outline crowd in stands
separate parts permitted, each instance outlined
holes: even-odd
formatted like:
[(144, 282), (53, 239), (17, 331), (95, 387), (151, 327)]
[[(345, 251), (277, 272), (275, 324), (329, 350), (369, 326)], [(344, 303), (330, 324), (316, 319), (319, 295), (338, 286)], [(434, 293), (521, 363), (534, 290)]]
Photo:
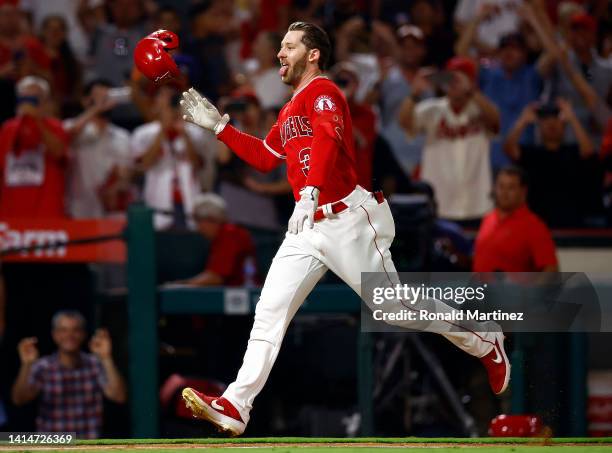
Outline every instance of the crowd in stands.
[[(192, 86), (209, 99), (241, 130), (263, 139), (292, 93), (279, 79), (277, 52), (289, 24), (297, 20), (316, 22), (329, 33), (334, 49), (328, 76), (342, 89), (351, 110), (359, 183), (368, 190), (382, 189), (386, 195), (416, 192), (427, 194), (437, 214), (437, 234), (454, 243), (453, 254), (470, 256), (472, 244), (463, 245), (460, 226), (479, 229), (468, 266), (477, 271), (556, 271), (558, 267), (551, 228), (612, 227), (612, 3), (605, 0), (0, 0), (0, 219), (123, 218), (130, 202), (141, 201), (154, 209), (157, 230), (198, 230), (211, 244), (205, 270), (180, 284), (203, 285), (249, 285), (259, 283), (253, 240), (245, 227), (284, 232), (294, 204), (283, 166), (265, 175), (246, 165), (210, 133), (183, 120), (178, 103), (181, 92)], [(79, 351), (86, 338), (84, 320), (78, 313), (62, 312), (53, 319), (53, 337), (59, 351), (40, 359), (34, 338), (23, 339), (18, 348), (22, 366), (10, 399), (21, 405), (42, 394), (38, 428), (46, 431), (77, 426), (86, 438), (99, 436), (103, 396), (119, 402), (126, 401), (124, 384), (111, 359), (111, 341), (106, 331), (95, 333), (89, 355)], [(137, 41), (156, 29), (168, 29), (180, 35), (180, 47), (171, 52), (183, 75), (162, 85), (153, 84), (134, 68), (132, 57)], [(54, 382), (69, 379), (76, 365), (88, 372), (79, 378), (76, 406), (87, 410), (77, 422), (54, 410)], [(0, 272), (0, 343), (5, 330), (3, 282)], [(0, 427), (6, 421), (0, 400)]]
[[(217, 193), (226, 201), (228, 221), (248, 226), (281, 231), (291, 210), (291, 196), (283, 168), (266, 176), (246, 166), (211, 134), (182, 120), (177, 97), (191, 85), (229, 114), (239, 129), (263, 138), (291, 93), (278, 76), (277, 48), (288, 24), (297, 19), (317, 22), (330, 34), (334, 47), (333, 64), (328, 74), (345, 93), (352, 112), (360, 184), (369, 189), (383, 189), (387, 195), (412, 191), (416, 182), (430, 185), (439, 217), (475, 228), (493, 207), (493, 180), (499, 170), (513, 163), (526, 173), (528, 206), (550, 227), (606, 227), (612, 220), (612, 10), (606, 0), (373, 0), (369, 1), (269, 0), (242, 2), (223, 0), (164, 1), (160, 0), (16, 0), (0, 2), (0, 122), (0, 217), (41, 218), (48, 217), (97, 218), (123, 215), (131, 201), (142, 201), (156, 210), (156, 228), (198, 228), (194, 214), (195, 200), (204, 193)], [(172, 53), (183, 74), (164, 85), (152, 84), (133, 67), (132, 55), (138, 39), (161, 27), (180, 35), (180, 48)]]

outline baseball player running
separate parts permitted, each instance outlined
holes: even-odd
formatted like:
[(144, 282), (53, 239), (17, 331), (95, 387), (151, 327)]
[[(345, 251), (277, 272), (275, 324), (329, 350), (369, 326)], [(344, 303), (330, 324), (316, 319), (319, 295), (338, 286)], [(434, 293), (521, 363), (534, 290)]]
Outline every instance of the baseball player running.
[[(211, 397), (186, 387), (181, 394), (195, 417), (210, 421), (220, 430), (236, 437), (244, 432), (254, 400), (265, 384), (277, 356), (287, 328), (297, 310), (325, 272), (330, 269), (361, 296), (361, 272), (378, 272), (386, 278), (390, 287), (399, 281), (389, 249), (395, 234), (394, 222), (388, 204), (380, 193), (372, 194), (356, 184), (356, 168), (351, 119), (347, 103), (340, 89), (322, 74), (331, 53), (329, 38), (321, 28), (311, 23), (297, 22), (290, 25), (277, 55), (280, 62), (279, 74), (283, 82), (293, 87), (293, 96), (280, 112), (277, 121), (264, 140), (242, 133), (229, 124), (229, 116), (220, 114), (214, 105), (192, 88), (183, 93), (182, 104), (184, 119), (211, 131), (241, 158), (260, 171), (269, 171), (286, 160), (288, 177), (297, 203), (288, 225), (288, 231), (271, 265), (255, 310), (254, 323), (242, 365), (235, 380), (221, 397)], [(487, 370), (493, 393), (502, 393), (508, 386), (510, 367), (504, 348), (502, 332), (486, 324), (460, 329), (443, 321), (434, 321), (427, 327), (413, 321), (397, 321), (397, 325), (413, 329), (437, 331), (467, 353), (480, 358)], [(437, 312), (449, 312), (451, 308), (435, 300), (419, 301), (419, 308)]]

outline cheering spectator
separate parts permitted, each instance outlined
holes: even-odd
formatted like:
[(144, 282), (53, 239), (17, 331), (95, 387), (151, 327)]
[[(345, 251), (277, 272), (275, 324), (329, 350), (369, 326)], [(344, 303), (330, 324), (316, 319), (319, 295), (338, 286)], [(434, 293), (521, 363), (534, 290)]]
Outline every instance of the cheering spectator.
[[(560, 97), (569, 101), (574, 108), (577, 116), (585, 129), (593, 138), (596, 144), (600, 143), (610, 111), (600, 100), (608, 98), (612, 84), (612, 63), (600, 57), (595, 47), (598, 29), (597, 22), (594, 17), (581, 13), (573, 16), (570, 20), (570, 30), (568, 36), (569, 50), (565, 49), (565, 44), (559, 45), (550, 25), (546, 27), (546, 20), (532, 20), (534, 29), (538, 32), (547, 52), (550, 56), (550, 61), (546, 91), (550, 94), (551, 98)], [(575, 143), (579, 141), (574, 128), (565, 128), (565, 141)]]
[(384, 23), (377, 21), (367, 22), (360, 16), (354, 16), (347, 20), (336, 30), (334, 50), (336, 62), (351, 62), (357, 71), (359, 86), (355, 99), (361, 102), (370, 102), (381, 76), (381, 66), (385, 65), (385, 58), (397, 53), (397, 44), (392, 29)]
[(227, 222), (226, 209), (226, 203), (222, 198), (215, 194), (210, 193), (199, 196), (195, 205), (193, 215), (200, 233), (211, 242), (206, 268), (202, 273), (192, 278), (175, 283), (199, 286), (213, 286), (217, 285), (232, 286), (242, 286), (246, 284), (253, 284), (256, 276), (255, 258), (255, 250), (250, 233), (246, 229)]
[(79, 1), (65, 0), (56, 1), (40, 0), (25, 0), (20, 2), (20, 8), (26, 12), (29, 16), (33, 27), (36, 31), (40, 29), (45, 19), (49, 16), (59, 16), (66, 25), (69, 45), (74, 51), (79, 61), (85, 62), (87, 55), (90, 50), (89, 46), (92, 33), (95, 29), (97, 24), (103, 22), (105, 14), (104, 12), (105, 6), (103, 0), (83, 0)]
[[(187, 219), (192, 213), (194, 197), (202, 191), (202, 179), (205, 179), (205, 189), (211, 188), (214, 175), (217, 145), (213, 137), (207, 132), (192, 124), (184, 122), (178, 105), (179, 97), (173, 90), (160, 90), (156, 99), (157, 105), (158, 120), (140, 126), (134, 130), (131, 141), (131, 152), (145, 174), (144, 195), (144, 202), (152, 208), (162, 211), (155, 214), (155, 225), (159, 230), (171, 227), (183, 228), (187, 226)], [(209, 176), (208, 180), (202, 177), (202, 172)]]
[[(560, 99), (555, 106), (548, 104), (537, 107), (533, 105), (526, 107), (507, 137), (504, 147), (507, 153), (526, 170), (530, 183), (529, 206), (551, 226), (579, 226), (583, 215), (583, 209), (593, 205), (592, 199), (597, 196), (586, 189), (592, 187), (592, 180), (597, 178), (597, 172), (593, 173), (593, 164), (594, 144), (577, 117), (570, 103)], [(526, 127), (535, 122), (540, 140), (540, 145), (519, 145), (519, 138)], [(564, 141), (564, 131), (567, 124), (572, 128), (578, 141), (578, 145), (568, 144)]]
[(80, 116), (64, 121), (64, 127), (70, 138), (71, 146), (71, 156), (68, 176), (68, 193), (69, 213), (74, 218), (100, 218), (125, 209), (130, 198), (130, 137), (129, 132), (111, 123), (108, 118), (108, 113), (117, 103), (109, 97), (110, 82), (102, 80), (89, 82), (85, 89), (83, 104), (86, 109)]
[(14, 116), (15, 102), (15, 82), (25, 76), (34, 74), (44, 76), (48, 75), (50, 63), (41, 43), (35, 38), (25, 33), (26, 26), (24, 15), (16, 6), (17, 2), (4, 1), (0, 3), (0, 97), (3, 101), (0, 105), (0, 122)]
[[(291, 193), (291, 189), (286, 177), (286, 169), (283, 165), (267, 173), (260, 172), (247, 165), (237, 157), (225, 146), (221, 144), (220, 159), (223, 165), (220, 174), (219, 193), (227, 203), (227, 215), (230, 221), (251, 227), (272, 230), (279, 230), (284, 223), (281, 217), (282, 202), (287, 199), (287, 195)], [(233, 121), (242, 130), (251, 135), (263, 138), (268, 130), (264, 122), (269, 116), (263, 111), (257, 98), (252, 92), (244, 91), (237, 91), (230, 97), (221, 99), (227, 102), (223, 109), (231, 115)]]
[(427, 49), (428, 50), (425, 62), (428, 65), (433, 65), (437, 67), (443, 67), (446, 62), (453, 56), (453, 49), (456, 36), (452, 24), (447, 21), (441, 0), (411, 0), (409, 8), (409, 15), (412, 24), (418, 27), (423, 32)]
[(426, 69), (421, 70), (426, 54), (426, 49), (423, 32), (418, 28), (406, 24), (398, 29), (396, 35), (399, 45), (394, 43), (395, 36), (388, 39), (399, 49), (394, 53), (396, 62), (389, 70), (384, 73), (380, 86), (380, 107), (382, 128), (381, 134), (388, 143), (397, 160), (410, 172), (417, 166), (421, 158), (422, 141), (409, 141), (398, 122), (398, 113), (403, 100), (407, 97), (416, 94), (420, 97), (429, 97), (433, 95), (431, 87), (425, 79)]
[(91, 339), (89, 346), (92, 354), (82, 352), (81, 348), (86, 338), (86, 327), (84, 318), (78, 311), (60, 311), (52, 318), (52, 336), (58, 350), (53, 354), (39, 358), (39, 352), (36, 345), (37, 339), (33, 337), (23, 338), (18, 345), (21, 366), (12, 390), (12, 399), (15, 405), (23, 405), (41, 395), (36, 422), (37, 430), (41, 432), (75, 432), (79, 438), (96, 438), (100, 436), (103, 422), (103, 397), (118, 403), (124, 403), (126, 399), (126, 390), (123, 380), (114, 363), (112, 356), (112, 343), (109, 333), (104, 329), (98, 329)]
[(230, 92), (231, 88), (231, 74), (225, 52), (226, 36), (234, 31), (231, 6), (231, 2), (220, 0), (208, 0), (194, 4), (190, 14), (192, 25), (191, 34), (193, 38), (184, 48), (186, 54), (193, 56), (202, 69), (199, 77), (191, 80), (195, 88), (213, 102), (216, 102), (219, 97)]
[(455, 23), (458, 30), (462, 31), (472, 20), (478, 16), (482, 18), (478, 24), (475, 46), (479, 54), (484, 55), (491, 54), (498, 47), (500, 38), (512, 32), (518, 31), (520, 18), (517, 14), (517, 9), (523, 4), (523, 0), (460, 0), (455, 11)]
[(277, 33), (271, 32), (263, 32), (258, 34), (254, 44), (253, 51), (255, 59), (253, 62), (255, 66), (250, 75), (250, 83), (263, 109), (275, 108), (283, 106), (289, 96), (288, 88), (281, 80), (278, 74), (278, 60), (276, 56), (278, 47), (281, 39)]
[(443, 97), (417, 102), (419, 93), (414, 93), (404, 101), (399, 114), (400, 124), (412, 135), (422, 132), (426, 134), (426, 142), (423, 154), (421, 177), (434, 188), (439, 215), (443, 219), (462, 221), (469, 224), (479, 220), (491, 207), (490, 197), (492, 176), (489, 157), (490, 147), (490, 135), (497, 133), (499, 129), (499, 112), (489, 99), (478, 90), (476, 83), (476, 64), (468, 58), (454, 57), (447, 65), (447, 72), (440, 77), (440, 82), (447, 95)]
[(41, 28), (41, 40), (50, 59), (52, 95), (62, 116), (75, 109), (81, 88), (82, 72), (80, 64), (74, 55), (67, 40), (67, 25), (63, 17), (58, 15), (52, 15), (45, 18), (42, 23)]
[(553, 272), (558, 270), (558, 264), (555, 252), (555, 247), (550, 231), (538, 216), (529, 210), (526, 203), (527, 193), (527, 182), (524, 172), (515, 166), (504, 167), (498, 174), (494, 185), (495, 209), (484, 217), (475, 242), (473, 262), (473, 271), (478, 272), (542, 272), (546, 271)]
[(146, 27), (143, 21), (143, 13), (142, 2), (138, 0), (111, 0), (107, 3), (110, 14), (110, 23), (99, 25), (95, 32), (92, 41), (93, 71), (96, 77), (108, 80), (115, 86), (123, 86), (129, 78), (133, 65), (133, 53), (137, 42), (145, 35)]
[(44, 115), (44, 109), (49, 97), (49, 85), (45, 80), (35, 76), (29, 76), (20, 80), (16, 87), (18, 103), (17, 116), (5, 122), (0, 131), (0, 217), (39, 218), (64, 216), (64, 184), (67, 150), (67, 138), (59, 120)]
[[(502, 145), (503, 139), (521, 113), (524, 107), (537, 100), (542, 90), (543, 81), (538, 70), (541, 65), (532, 65), (527, 63), (528, 48), (524, 36), (519, 33), (513, 33), (500, 37), (497, 60), (486, 60), (486, 64), (480, 65), (479, 84), (482, 91), (500, 109), (500, 131), (501, 139), (494, 140), (492, 144), (492, 164), (495, 169), (510, 163), (503, 152)], [(479, 24), (486, 19), (486, 7), (468, 24), (463, 29), (462, 34), (456, 46), (456, 55), (468, 56), (470, 47), (474, 41)], [(534, 139), (531, 129), (524, 138), (526, 143), (533, 143)]]
[[(190, 86), (189, 80), (196, 80), (203, 76), (201, 73), (202, 69), (195, 58), (185, 53), (179, 41), (179, 47), (172, 50), (172, 56), (180, 70), (182, 77), (178, 80), (172, 80), (172, 84), (180, 90), (185, 89)], [(157, 10), (154, 17), (152, 30), (169, 30), (181, 37), (183, 33), (181, 18), (177, 9), (169, 5), (164, 5)]]

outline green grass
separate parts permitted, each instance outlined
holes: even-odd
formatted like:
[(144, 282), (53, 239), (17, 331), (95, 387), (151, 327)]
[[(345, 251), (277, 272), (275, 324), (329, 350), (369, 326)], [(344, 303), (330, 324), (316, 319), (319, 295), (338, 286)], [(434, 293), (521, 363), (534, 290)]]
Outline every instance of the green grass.
[[(449, 451), (454, 452), (466, 450), (476, 450), (480, 453), (552, 453), (556, 452), (569, 453), (610, 453), (612, 447), (598, 446), (558, 446), (554, 447), (546, 446), (489, 446), (477, 447), (457, 444), (457, 446), (436, 448), (430, 447), (403, 448), (381, 447), (333, 447), (333, 453), (397, 453), (401, 451), (408, 453), (428, 453)], [(245, 448), (190, 448), (186, 449), (174, 448), (146, 449), (115, 449), (111, 450), (101, 451), (151, 453), (245, 453)], [(330, 447), (296, 447), (262, 447), (256, 449), (256, 453), (329, 453)], [(92, 450), (69, 449), (71, 453), (92, 453)], [(65, 453), (67, 450), (58, 450), (58, 452)], [(46, 449), (45, 453), (50, 452)]]
[[(490, 443), (495, 444), (521, 444), (542, 442), (544, 439), (532, 438), (421, 438), (417, 437), (385, 438), (366, 437), (360, 438), (321, 438), (299, 437), (277, 437), (255, 438), (241, 437), (239, 438), (195, 438), (173, 439), (115, 439), (81, 440), (77, 441), (77, 445), (107, 445), (132, 444), (238, 444), (290, 443), (294, 444), (315, 443), (375, 443), (386, 444), (409, 443), (428, 443), (432, 444), (441, 443), (474, 444)], [(612, 437), (589, 438), (575, 437), (566, 438), (551, 438), (546, 442), (555, 443), (572, 443), (589, 444), (612, 443)]]
[[(612, 438), (554, 438), (550, 439), (524, 438), (420, 438), (413, 437), (399, 438), (306, 438), (300, 437), (282, 438), (273, 438), (242, 438), (230, 439), (226, 438), (178, 439), (114, 439), (80, 440), (68, 448), (71, 453), (90, 453), (95, 452), (120, 453), (245, 453), (249, 451), (242, 447), (255, 448), (257, 453), (327, 453), (331, 447), (334, 453), (396, 453), (401, 450), (411, 453), (453, 452), (476, 449), (480, 453), (550, 453), (560, 451), (564, 453), (612, 453)], [(36, 452), (37, 446), (24, 445), (21, 449), (17, 446), (10, 446), (10, 452)], [(44, 452), (66, 453), (66, 448), (47, 449), (56, 446), (46, 446)], [(5, 450), (6, 443), (0, 443), (0, 450)], [(228, 445), (221, 448), (219, 444)]]

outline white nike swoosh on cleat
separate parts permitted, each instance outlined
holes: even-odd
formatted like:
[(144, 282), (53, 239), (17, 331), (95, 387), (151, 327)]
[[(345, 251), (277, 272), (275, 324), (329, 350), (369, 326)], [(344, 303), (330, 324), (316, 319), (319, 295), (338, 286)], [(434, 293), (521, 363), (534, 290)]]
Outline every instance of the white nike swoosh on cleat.
[(224, 411), (224, 407), (218, 404), (217, 403), (217, 399), (216, 399), (211, 402), (211, 406), (215, 409), (220, 411)]
[(503, 360), (502, 355), (501, 355), (498, 347), (496, 342), (494, 349), (496, 353), (496, 357), (492, 361), (497, 364), (501, 364)]

